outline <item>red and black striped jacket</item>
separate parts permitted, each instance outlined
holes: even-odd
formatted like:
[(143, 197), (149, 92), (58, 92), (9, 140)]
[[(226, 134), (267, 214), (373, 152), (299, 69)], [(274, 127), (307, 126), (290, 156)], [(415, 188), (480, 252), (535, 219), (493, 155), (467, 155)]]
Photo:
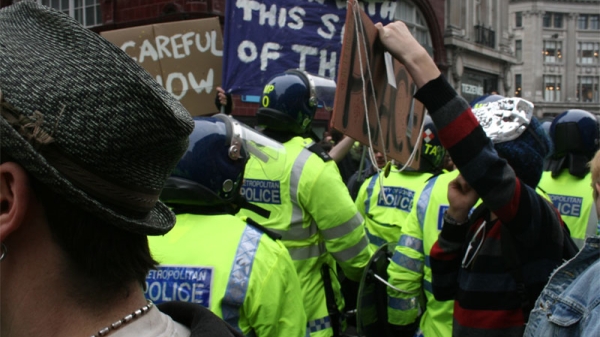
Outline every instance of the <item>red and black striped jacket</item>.
[(521, 272), (530, 304), (534, 304), (551, 273), (562, 261), (563, 223), (556, 209), (531, 187), (520, 181), (506, 161), (498, 156), (492, 143), (472, 113), (468, 103), (456, 93), (442, 75), (426, 84), (415, 95), (427, 108), (436, 126), (443, 145), (449, 152), (460, 173), (481, 198), (484, 205), (499, 218), (491, 222), (483, 216), (470, 222), (471, 226), (445, 225), (431, 251), (432, 284), (434, 296), (439, 300), (455, 300), (453, 336), (523, 336), (525, 324), (521, 297), (517, 289), (517, 282), (508, 270), (502, 251), (501, 226), (505, 226), (513, 238), (513, 246), (520, 259)]

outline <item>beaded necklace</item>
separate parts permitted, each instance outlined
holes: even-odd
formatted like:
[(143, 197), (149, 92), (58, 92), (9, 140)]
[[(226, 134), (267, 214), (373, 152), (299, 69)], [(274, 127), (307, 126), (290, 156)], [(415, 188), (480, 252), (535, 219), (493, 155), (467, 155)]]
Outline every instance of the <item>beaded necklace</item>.
[(125, 316), (121, 319), (101, 329), (95, 334), (90, 337), (101, 337), (106, 336), (112, 332), (133, 321), (147, 313), (154, 305), (149, 299), (146, 305)]

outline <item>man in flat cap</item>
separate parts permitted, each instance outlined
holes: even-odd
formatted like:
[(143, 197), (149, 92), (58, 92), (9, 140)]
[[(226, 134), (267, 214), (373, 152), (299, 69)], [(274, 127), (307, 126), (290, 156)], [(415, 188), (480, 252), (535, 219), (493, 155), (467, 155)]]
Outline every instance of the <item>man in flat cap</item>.
[(20, 2), (0, 10), (0, 110), (1, 153), (0, 176), (0, 303), (1, 309), (0, 336), (240, 336), (232, 328), (199, 305), (170, 302), (158, 307), (144, 299), (143, 289), (146, 275), (156, 264), (148, 249), (147, 235), (162, 235), (174, 226), (174, 214), (157, 199), (164, 183), (185, 149), (193, 124), (188, 112), (124, 52), (62, 13), (30, 2)]

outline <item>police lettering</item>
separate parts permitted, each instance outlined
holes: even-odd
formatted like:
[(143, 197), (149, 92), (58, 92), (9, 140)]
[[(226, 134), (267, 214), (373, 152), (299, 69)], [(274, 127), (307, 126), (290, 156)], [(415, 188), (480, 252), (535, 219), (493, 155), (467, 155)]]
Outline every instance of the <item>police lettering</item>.
[(168, 301), (180, 301), (196, 303), (200, 304), (206, 307), (210, 307), (210, 296), (213, 272), (213, 268), (207, 267), (194, 267), (166, 266), (162, 265), (156, 270), (150, 270), (146, 279), (145, 297), (158, 304)]
[(158, 270), (150, 270), (147, 277), (150, 279), (162, 280), (171, 279), (180, 280), (201, 281), (205, 281), (209, 271), (204, 269), (192, 269), (184, 267), (165, 267), (167, 266), (159, 268)]
[(398, 208), (399, 209), (406, 212), (410, 212), (412, 205), (415, 192), (411, 190), (399, 187), (388, 187), (384, 186), (383, 193), (379, 193), (379, 196), (377, 204), (378, 206)]
[(575, 217), (580, 217), (582, 204), (584, 199), (580, 197), (568, 196), (562, 195), (548, 194), (556, 208), (558, 209), (561, 215)]
[(246, 179), (241, 189), (241, 193), (249, 202), (253, 202), (271, 204), (281, 204), (280, 182), (276, 181), (260, 180)]
[(263, 92), (264, 94), (268, 94), (273, 91), (275, 87), (273, 86), (275, 85), (271, 84), (265, 87)]
[(263, 91), (264, 97), (263, 95), (262, 102), (262, 106), (265, 107), (269, 107), (270, 101), (268, 94), (273, 91), (275, 87), (271, 84), (272, 85), (267, 85)]
[(157, 281), (151, 282), (146, 281), (146, 289), (145, 294), (147, 298), (158, 304), (170, 301), (180, 301), (196, 303), (200, 304), (206, 307), (209, 307), (210, 291), (203, 283), (192, 283), (186, 282), (182, 283), (174, 282), (161, 282)]

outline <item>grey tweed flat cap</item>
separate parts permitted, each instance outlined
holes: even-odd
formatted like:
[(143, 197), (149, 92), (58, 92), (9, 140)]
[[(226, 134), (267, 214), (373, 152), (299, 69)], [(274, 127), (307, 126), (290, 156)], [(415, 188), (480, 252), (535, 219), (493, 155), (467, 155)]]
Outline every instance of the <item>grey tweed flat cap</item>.
[(187, 147), (188, 136), (193, 129), (193, 121), (184, 107), (123, 51), (61, 12), (30, 2), (21, 2), (0, 10), (0, 38), (1, 154), (20, 164), (30, 174), (75, 205), (96, 215), (119, 228), (136, 233), (151, 235), (164, 234), (174, 226), (175, 216), (158, 198), (165, 181)]

